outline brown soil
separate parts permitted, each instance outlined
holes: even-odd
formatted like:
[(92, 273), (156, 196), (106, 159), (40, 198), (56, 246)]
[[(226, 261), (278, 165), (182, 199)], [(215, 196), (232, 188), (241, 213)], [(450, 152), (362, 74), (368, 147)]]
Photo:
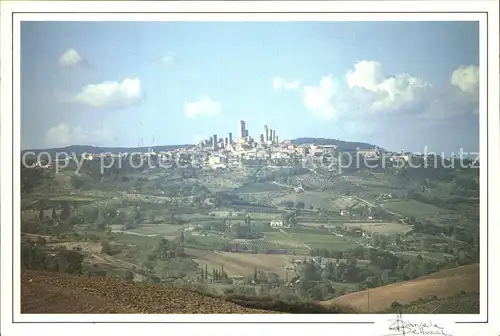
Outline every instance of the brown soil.
[(455, 296), (458, 292), (463, 291), (469, 294), (479, 293), (479, 264), (462, 266), (439, 272), (430, 275), (406, 282), (398, 283), (358, 292), (350, 293), (328, 301), (321, 302), (325, 307), (332, 306), (350, 307), (361, 313), (364, 312), (379, 312), (388, 309), (395, 300), (403, 305), (416, 301), (421, 298), (432, 296), (436, 296), (442, 298)]
[(128, 313), (161, 314), (175, 313), (184, 314), (225, 314), (229, 313), (246, 314), (254, 314), (271, 313), (268, 311), (246, 308), (231, 302), (218, 298), (206, 296), (193, 292), (166, 286), (141, 283), (128, 282), (104, 277), (97, 277), (75, 276), (59, 273), (23, 271), (21, 278), (21, 313), (90, 313), (94, 314), (109, 313)]
[[(194, 249), (186, 249), (186, 253), (189, 255), (203, 268), (206, 264), (209, 269), (215, 268), (219, 268), (223, 265), (225, 272), (230, 276), (242, 276), (253, 275), (254, 269), (256, 268), (268, 272), (272, 272), (278, 274), (281, 278), (285, 279), (285, 267), (291, 264), (292, 259), (300, 259), (300, 257), (289, 255), (248, 254), (242, 253), (217, 252), (196, 250)], [(289, 277), (291, 274), (289, 270)]]

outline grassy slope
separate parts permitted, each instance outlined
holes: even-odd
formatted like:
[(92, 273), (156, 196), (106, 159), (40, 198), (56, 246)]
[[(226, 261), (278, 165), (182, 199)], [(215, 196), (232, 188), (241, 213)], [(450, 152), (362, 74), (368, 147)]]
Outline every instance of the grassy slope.
[(382, 313), (394, 313), (417, 314), (433, 314), (437, 313), (444, 314), (479, 314), (480, 303), (479, 294), (471, 294), (467, 295), (457, 296), (427, 301), (425, 300), (421, 300), (414, 302), (402, 307), (388, 309)]
[(435, 295), (439, 298), (443, 298), (456, 296), (458, 292), (463, 291), (470, 294), (479, 292), (479, 264), (475, 264), (455, 268), (439, 272), (413, 280), (389, 285), (358, 292), (347, 294), (331, 300), (322, 302), (325, 306), (333, 305), (344, 306), (349, 306), (360, 312), (379, 312), (390, 308), (392, 302), (396, 301), (403, 305), (406, 305), (416, 301), (421, 298)]

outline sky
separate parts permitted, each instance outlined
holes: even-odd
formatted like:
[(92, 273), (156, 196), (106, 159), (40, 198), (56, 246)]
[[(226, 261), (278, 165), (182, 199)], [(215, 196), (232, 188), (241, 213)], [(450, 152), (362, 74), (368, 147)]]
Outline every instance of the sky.
[(478, 89), (479, 85), (479, 26), (477, 22), (21, 22), (21, 109), (22, 149), (49, 148), (74, 145), (115, 146), (147, 146), (195, 143), (214, 134), (226, 137), (229, 131), (237, 139), (239, 120), (246, 121), (250, 136), (258, 139), (267, 124), (281, 140), (303, 137), (320, 137), (367, 142), (391, 150), (449, 152), (476, 152), (479, 147)]

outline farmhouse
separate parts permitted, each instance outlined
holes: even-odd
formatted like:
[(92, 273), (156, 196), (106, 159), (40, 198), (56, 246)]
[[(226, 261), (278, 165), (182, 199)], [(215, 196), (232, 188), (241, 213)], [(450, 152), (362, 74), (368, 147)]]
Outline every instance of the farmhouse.
[(278, 220), (274, 220), (270, 222), (270, 226), (274, 228), (283, 227), (283, 221)]
[(244, 276), (238, 275), (234, 275), (230, 277), (232, 279), (234, 284), (244, 284), (245, 278)]

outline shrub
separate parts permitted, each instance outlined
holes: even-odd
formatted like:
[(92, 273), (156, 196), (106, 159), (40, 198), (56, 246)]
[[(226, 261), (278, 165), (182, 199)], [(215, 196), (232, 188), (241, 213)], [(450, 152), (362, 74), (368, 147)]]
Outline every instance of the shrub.
[(134, 279), (134, 275), (132, 271), (127, 270), (124, 272), (123, 279), (127, 281), (132, 281)]
[(403, 306), (397, 301), (393, 301), (391, 304), (391, 308), (398, 308)]
[(109, 243), (110, 242), (104, 241), (101, 244), (101, 253), (108, 254), (108, 255), (111, 254), (111, 247)]

